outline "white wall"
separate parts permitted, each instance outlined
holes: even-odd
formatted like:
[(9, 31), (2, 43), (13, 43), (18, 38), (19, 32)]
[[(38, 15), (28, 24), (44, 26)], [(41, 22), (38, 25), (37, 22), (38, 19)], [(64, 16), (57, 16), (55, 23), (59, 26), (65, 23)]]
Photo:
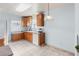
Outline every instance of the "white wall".
[[(75, 27), (76, 31), (75, 29), (76, 36), (77, 38), (77, 33), (79, 37), (79, 3), (76, 3), (75, 6), (75, 25), (76, 23)], [(79, 43), (79, 38), (78, 40), (78, 45)]]
[[(5, 12), (7, 13), (3, 12), (0, 12), (0, 36), (4, 36), (4, 33), (6, 33), (6, 19), (7, 21), (7, 30), (8, 34), (11, 34), (11, 21), (14, 20), (20, 20), (21, 18), (22, 17), (9, 13)], [(9, 40), (10, 40), (10, 39), (9, 38)]]
[[(45, 20), (45, 25), (46, 39), (46, 43), (49, 45), (53, 46), (66, 50), (74, 53), (75, 49), (74, 50), (75, 45), (74, 47), (75, 42), (74, 38), (75, 34), (74, 36), (75, 27), (74, 29), (75, 23), (74, 25), (75, 21), (75, 11), (74, 4), (63, 4), (63, 7), (57, 8), (52, 9), (54, 8), (52, 8), (50, 12), (51, 16), (55, 19), (49, 20), (45, 19), (46, 21)], [(45, 13), (47, 16), (47, 11)]]

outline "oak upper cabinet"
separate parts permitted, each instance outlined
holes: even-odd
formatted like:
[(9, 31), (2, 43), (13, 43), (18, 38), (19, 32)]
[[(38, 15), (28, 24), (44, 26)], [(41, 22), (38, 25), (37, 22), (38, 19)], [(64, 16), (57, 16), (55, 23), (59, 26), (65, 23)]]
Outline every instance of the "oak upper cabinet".
[(24, 34), (25, 38), (24, 36), (25, 40), (26, 40), (30, 42), (32, 42), (33, 34), (33, 32), (24, 32)]
[(25, 27), (31, 24), (32, 18), (32, 16), (23, 16), (21, 22), (22, 26)]
[(37, 14), (36, 19), (37, 17), (37, 26), (44, 26), (44, 13), (40, 12), (42, 13)]

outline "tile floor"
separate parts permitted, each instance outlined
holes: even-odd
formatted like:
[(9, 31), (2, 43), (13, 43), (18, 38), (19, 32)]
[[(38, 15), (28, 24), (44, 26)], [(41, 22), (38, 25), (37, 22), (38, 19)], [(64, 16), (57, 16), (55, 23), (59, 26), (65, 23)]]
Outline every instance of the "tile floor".
[(53, 47), (47, 46), (47, 45), (43, 47), (38, 46), (34, 45), (31, 43), (27, 41), (21, 40), (22, 41), (13, 42), (9, 43), (9, 45), (11, 48), (14, 54), (14, 56), (72, 56), (74, 55), (67, 52), (59, 50)]

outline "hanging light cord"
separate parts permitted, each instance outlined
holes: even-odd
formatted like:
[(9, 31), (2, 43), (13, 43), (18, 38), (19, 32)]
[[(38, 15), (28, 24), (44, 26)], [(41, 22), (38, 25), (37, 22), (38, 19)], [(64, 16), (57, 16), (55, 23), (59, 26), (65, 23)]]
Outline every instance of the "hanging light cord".
[(49, 15), (49, 2), (48, 4), (48, 17)]
[(50, 3), (48, 3), (48, 14), (47, 19), (52, 19), (51, 15), (50, 14)]

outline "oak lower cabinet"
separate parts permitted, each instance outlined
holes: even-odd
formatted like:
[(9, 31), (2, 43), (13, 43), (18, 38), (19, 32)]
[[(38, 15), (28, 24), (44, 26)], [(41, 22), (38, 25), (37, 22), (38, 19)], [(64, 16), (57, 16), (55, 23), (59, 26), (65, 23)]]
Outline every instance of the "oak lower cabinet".
[(18, 41), (24, 39), (23, 37), (23, 33), (15, 33), (11, 35), (12, 42), (13, 41)]
[(24, 32), (24, 36), (25, 40), (26, 40), (30, 42), (32, 42), (33, 36), (33, 32)]
[(45, 44), (45, 33), (43, 32), (39, 33), (34, 33), (33, 36), (33, 44), (34, 44), (38, 46), (44, 46)]
[(4, 39), (1, 38), (0, 41), (0, 47), (3, 46), (4, 46)]
[(42, 32), (38, 34), (38, 44), (42, 46), (43, 45), (45, 45), (45, 34), (46, 33)]

